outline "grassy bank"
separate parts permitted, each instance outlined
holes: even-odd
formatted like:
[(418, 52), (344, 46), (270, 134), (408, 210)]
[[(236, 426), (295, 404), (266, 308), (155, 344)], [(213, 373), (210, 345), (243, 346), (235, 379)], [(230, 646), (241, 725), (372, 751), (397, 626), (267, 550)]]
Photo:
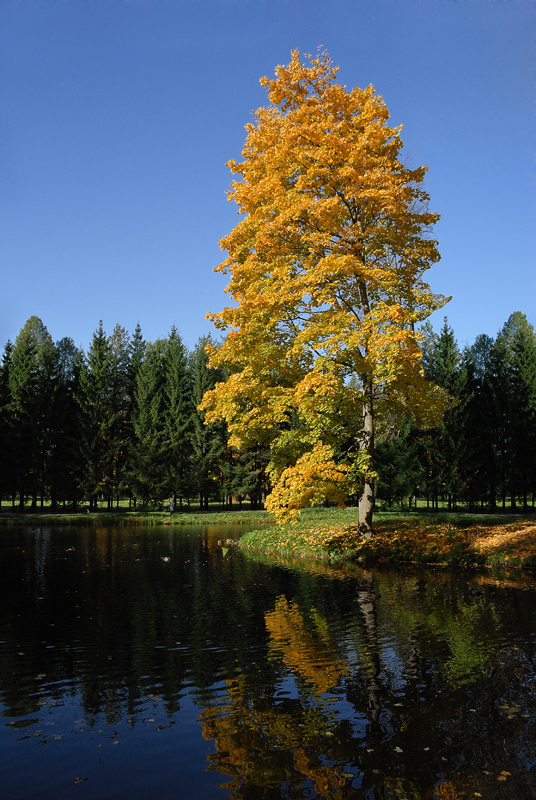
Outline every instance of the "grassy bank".
[(475, 566), (504, 566), (536, 569), (536, 521), (534, 517), (466, 515), (390, 514), (378, 514), (375, 519), (375, 537), (367, 542), (357, 534), (357, 509), (312, 509), (303, 513), (297, 525), (281, 528), (272, 527), (248, 533), (241, 538), (240, 545), (243, 549), (288, 557), (304, 557), (336, 560), (351, 559), (363, 564), (384, 563), (412, 563)]
[(131, 512), (118, 510), (111, 512), (101, 511), (94, 513), (65, 514), (48, 512), (44, 513), (27, 513), (5, 512), (0, 513), (0, 525), (21, 525), (35, 527), (49, 527), (61, 525), (106, 527), (123, 526), (181, 525), (232, 524), (261, 524), (268, 520), (269, 516), (266, 512), (257, 510), (235, 511), (221, 511), (193, 512), (181, 511), (171, 514), (167, 512)]

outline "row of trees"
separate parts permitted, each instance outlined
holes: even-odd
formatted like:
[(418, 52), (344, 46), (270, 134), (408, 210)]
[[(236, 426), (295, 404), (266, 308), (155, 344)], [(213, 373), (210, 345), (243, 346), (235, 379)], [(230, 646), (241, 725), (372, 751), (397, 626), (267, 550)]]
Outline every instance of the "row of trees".
[(7, 342), (0, 371), (0, 431), (2, 454), (0, 469), (0, 496), (23, 507), (26, 498), (31, 498), (33, 508), (49, 499), (52, 507), (74, 505), (87, 498), (92, 509), (104, 497), (110, 509), (122, 496), (141, 501), (144, 506), (173, 496), (179, 505), (197, 496), (204, 507), (211, 498), (249, 497), (254, 505), (261, 503), (262, 494), (262, 454), (256, 450), (242, 455), (230, 450), (224, 424), (204, 425), (204, 415), (196, 409), (206, 391), (225, 378), (221, 370), (208, 368), (205, 347), (209, 340), (203, 337), (189, 353), (174, 327), (167, 338), (151, 343), (144, 342), (139, 325), (131, 337), (119, 324), (108, 337), (100, 323), (86, 355), (69, 337), (54, 343), (43, 321), (33, 315), (24, 325), (14, 344)]
[(449, 392), (452, 401), (439, 426), (431, 431), (419, 431), (407, 415), (401, 425), (380, 443), (376, 450), (375, 463), (378, 474), (377, 496), (388, 505), (401, 504), (413, 496), (427, 497), (430, 507), (437, 507), (442, 499), (450, 509), (461, 503), (472, 509), (478, 505), (491, 509), (533, 507), (536, 488), (536, 333), (522, 312), (514, 312), (494, 339), (484, 334), (477, 337), (474, 343), (460, 351), (453, 331), (446, 319), (439, 334), (426, 325), (423, 352), (423, 361), (426, 377)]
[[(211, 339), (202, 337), (190, 353), (174, 327), (167, 338), (145, 343), (139, 325), (131, 337), (119, 324), (108, 337), (100, 323), (86, 354), (69, 337), (54, 343), (42, 320), (31, 316), (13, 344), (7, 342), (0, 371), (1, 498), (22, 506), (29, 497), (34, 507), (49, 500), (53, 507), (78, 504), (85, 499), (94, 508), (99, 498), (105, 498), (110, 508), (123, 497), (147, 507), (174, 495), (179, 506), (195, 497), (204, 508), (211, 499), (224, 502), (249, 497), (254, 506), (260, 505), (267, 490), (265, 469), (270, 453), (256, 446), (242, 452), (230, 446), (226, 426), (221, 422), (207, 424), (198, 407), (206, 392), (227, 378), (223, 370), (209, 367), (205, 348)], [(452, 399), (440, 425), (432, 430), (419, 430), (409, 414), (380, 433), (375, 451), (376, 495), (383, 505), (395, 507), (423, 497), (432, 509), (446, 502), (449, 507), (524, 508), (534, 505), (536, 474), (536, 333), (523, 313), (514, 312), (494, 339), (483, 334), (461, 351), (446, 319), (439, 334), (429, 326), (424, 327), (423, 362), (427, 378), (447, 391)]]

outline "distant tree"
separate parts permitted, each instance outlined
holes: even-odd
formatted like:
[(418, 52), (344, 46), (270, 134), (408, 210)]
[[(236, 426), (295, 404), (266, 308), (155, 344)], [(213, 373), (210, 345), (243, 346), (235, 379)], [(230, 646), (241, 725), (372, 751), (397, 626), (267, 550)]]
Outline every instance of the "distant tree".
[(111, 359), (110, 346), (101, 321), (93, 336), (90, 347), (81, 367), (79, 385), (76, 398), (80, 409), (81, 435), (80, 449), (84, 467), (83, 487), (89, 498), (91, 507), (95, 509), (99, 494), (106, 494), (108, 490), (107, 482), (110, 474), (110, 447), (113, 423), (112, 404), (112, 391), (110, 379)]
[(497, 445), (494, 423), (495, 418), (494, 411), (495, 406), (491, 372), (494, 341), (491, 337), (484, 334), (477, 336), (473, 345), (463, 352), (463, 363), (466, 376), (465, 391), (465, 413), (462, 432), (464, 443), (464, 455), (460, 469), (461, 480), (471, 509), (478, 500), (483, 505), (488, 503), (490, 510), (495, 510), (498, 481), (498, 468)]
[(79, 410), (75, 399), (78, 391), (80, 372), (83, 360), (83, 352), (75, 346), (71, 338), (65, 337), (56, 343), (56, 357), (53, 382), (53, 401), (50, 432), (48, 469), (46, 478), (49, 489), (52, 509), (55, 509), (60, 499), (65, 503), (68, 499), (75, 508), (79, 498), (83, 472), (79, 444), (81, 432)]
[(14, 433), (11, 421), (11, 395), (9, 383), (9, 379), (12, 363), (12, 357), (13, 345), (9, 339), (4, 348), (0, 370), (0, 451), (2, 455), (0, 462), (0, 508), (3, 497), (11, 496), (13, 499), (16, 488), (14, 481), (15, 468), (14, 463), (15, 452)]
[(137, 447), (137, 452), (133, 463), (132, 478), (133, 492), (145, 505), (151, 500), (155, 502), (163, 497), (167, 489), (168, 473), (166, 469), (166, 398), (165, 393), (167, 340), (161, 339), (147, 345), (144, 358), (140, 365), (136, 380), (135, 401), (133, 424)]
[(127, 492), (129, 497), (129, 504), (133, 500), (136, 507), (136, 495), (134, 491), (134, 484), (136, 480), (140, 447), (135, 428), (137, 380), (145, 355), (147, 344), (143, 338), (141, 327), (137, 322), (130, 344), (130, 355), (128, 379), (128, 399), (127, 403), (128, 407), (127, 419), (128, 423), (128, 437), (126, 443), (126, 456), (125, 471), (122, 478), (121, 488)]
[(109, 358), (110, 406), (109, 411), (111, 423), (108, 448), (106, 481), (107, 487), (108, 508), (112, 507), (114, 494), (118, 502), (120, 493), (127, 482), (127, 467), (129, 451), (128, 443), (132, 436), (131, 409), (131, 344), (129, 335), (125, 328), (117, 324), (108, 340)]
[(208, 367), (207, 345), (215, 345), (209, 335), (199, 339), (190, 357), (190, 371), (192, 378), (192, 394), (194, 409), (192, 425), (193, 469), (196, 480), (196, 486), (201, 509), (208, 507), (209, 500), (222, 494), (225, 453), (228, 447), (226, 427), (224, 422), (205, 423), (205, 412), (198, 408), (206, 392), (213, 390), (217, 382), (224, 382), (223, 370)]
[(181, 505), (183, 498), (188, 498), (194, 493), (195, 481), (193, 473), (193, 449), (192, 442), (194, 409), (187, 351), (177, 330), (173, 325), (167, 343), (165, 361), (165, 381), (164, 385), (165, 401), (165, 460), (167, 472), (167, 493), (178, 498)]
[(425, 470), (427, 487), (437, 507), (439, 496), (447, 497), (449, 508), (456, 502), (456, 496), (460, 489), (459, 471), (463, 456), (464, 445), (461, 424), (465, 403), (463, 387), (466, 376), (461, 364), (461, 357), (452, 327), (448, 323), (446, 317), (439, 335), (426, 328), (427, 339), (423, 348), (423, 366), (426, 378), (446, 391), (451, 399), (450, 406), (445, 412), (438, 427), (424, 434), (421, 452)]
[(14, 473), (20, 497), (19, 506), (23, 508), (26, 493), (32, 497), (32, 507), (36, 508), (38, 495), (43, 500), (46, 489), (45, 482), (46, 476), (54, 392), (53, 377), (57, 354), (53, 341), (46, 327), (38, 317), (32, 316), (27, 321), (16, 338), (11, 357), (11, 366), (9, 372), (9, 388), (11, 400), (10, 415), (14, 438)]
[(384, 501), (389, 508), (398, 503), (403, 508), (404, 501), (414, 494), (422, 475), (422, 469), (419, 460), (419, 452), (411, 417), (407, 415), (401, 419), (399, 428), (396, 433), (377, 445), (375, 457), (375, 466), (378, 476), (376, 486), (376, 495), (378, 499)]
[(524, 510), (527, 510), (529, 493), (534, 493), (536, 486), (536, 336), (533, 326), (528, 321), (525, 315), (518, 311), (510, 316), (502, 331), (508, 350), (508, 375), (510, 454), (510, 493), (512, 506), (516, 505), (517, 499), (521, 500)]

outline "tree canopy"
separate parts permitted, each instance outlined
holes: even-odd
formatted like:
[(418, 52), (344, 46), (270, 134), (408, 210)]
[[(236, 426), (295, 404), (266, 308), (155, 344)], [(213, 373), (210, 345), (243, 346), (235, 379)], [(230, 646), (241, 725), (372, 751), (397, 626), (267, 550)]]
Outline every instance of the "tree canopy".
[(402, 144), (400, 129), (388, 126), (388, 108), (372, 86), (348, 90), (336, 81), (337, 71), (326, 52), (304, 63), (295, 50), (289, 65), (276, 67), (274, 79), (261, 78), (271, 104), (257, 110), (247, 130), (242, 162), (228, 164), (235, 176), (229, 194), (243, 218), (219, 244), (229, 255), (216, 269), (231, 276), (227, 291), (234, 304), (209, 316), (218, 328), (228, 331), (223, 347), (211, 350), (211, 367), (227, 367), (231, 376), (206, 394), (202, 406), (208, 422), (225, 419), (235, 446), (269, 445), (272, 491), (266, 507), (283, 520), (298, 512), (301, 507), (329, 500), (342, 503), (349, 494), (360, 493), (360, 529), (370, 536), (372, 523), (375, 430), (408, 412), (424, 425), (437, 421), (443, 406), (442, 395), (422, 376), (420, 335), (414, 327), (447, 301), (423, 282), (423, 273), (439, 259), (437, 244), (428, 233), (439, 216), (428, 211), (428, 196), (422, 186), (427, 167), (409, 169), (400, 159)]

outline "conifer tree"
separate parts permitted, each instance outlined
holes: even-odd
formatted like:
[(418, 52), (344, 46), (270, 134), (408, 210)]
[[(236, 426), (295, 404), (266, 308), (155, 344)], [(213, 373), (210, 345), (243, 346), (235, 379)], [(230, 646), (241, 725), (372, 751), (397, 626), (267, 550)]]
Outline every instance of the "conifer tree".
[(12, 362), (12, 355), (13, 345), (9, 339), (4, 348), (0, 370), (0, 451), (2, 455), (0, 462), (0, 509), (3, 497), (14, 496), (15, 487), (14, 480), (14, 458), (15, 454), (14, 431), (11, 422), (11, 396), (9, 384), (9, 378)]
[(463, 440), (460, 430), (460, 423), (464, 412), (463, 387), (466, 379), (465, 372), (461, 367), (461, 356), (452, 328), (445, 317), (443, 326), (439, 334), (428, 335), (428, 340), (423, 350), (423, 364), (426, 377), (436, 385), (446, 390), (451, 400), (450, 406), (446, 411), (438, 427), (424, 435), (423, 448), (428, 491), (432, 494), (436, 507), (439, 496), (446, 497), (450, 509), (460, 488), (459, 471), (463, 456)]
[(194, 410), (190, 377), (188, 366), (188, 353), (174, 325), (167, 340), (166, 357), (165, 404), (166, 452), (165, 456), (168, 476), (167, 490), (170, 496), (177, 496), (182, 505), (182, 498), (189, 498), (194, 490), (192, 434)]
[(464, 367), (467, 378), (465, 386), (465, 416), (461, 433), (464, 441), (464, 456), (460, 472), (471, 511), (477, 501), (482, 505), (488, 504), (491, 511), (496, 509), (497, 480), (497, 451), (494, 424), (494, 406), (491, 376), (491, 359), (494, 342), (491, 337), (481, 333), (475, 340), (474, 344), (463, 353)]
[(80, 418), (78, 406), (75, 399), (78, 391), (78, 385), (83, 358), (83, 352), (75, 346), (71, 338), (65, 337), (56, 343), (56, 358), (53, 385), (53, 409), (50, 436), (50, 453), (47, 482), (49, 488), (52, 510), (54, 510), (59, 500), (63, 500), (64, 506), (67, 499), (76, 508), (83, 476), (83, 469), (80, 456)]
[(20, 498), (20, 508), (24, 507), (25, 494), (32, 496), (32, 507), (36, 508), (38, 495), (44, 498), (52, 409), (53, 387), (53, 375), (56, 353), (53, 341), (46, 327), (38, 317), (32, 316), (26, 322), (16, 339), (11, 356), (11, 367), (9, 371), (9, 387), (11, 399), (10, 415), (14, 433), (14, 471)]
[(96, 508), (98, 494), (106, 494), (108, 489), (107, 482), (110, 472), (109, 468), (110, 442), (112, 433), (113, 417), (111, 411), (110, 365), (111, 359), (109, 343), (101, 320), (93, 336), (90, 347), (82, 365), (77, 396), (81, 417), (81, 456), (84, 466), (83, 486), (90, 500), (90, 508)]
[(510, 413), (510, 491), (512, 506), (516, 505), (517, 498), (521, 500), (524, 510), (528, 509), (529, 493), (534, 493), (536, 484), (536, 335), (533, 327), (522, 312), (514, 312), (509, 318), (503, 329), (503, 334), (509, 347), (509, 385)]
[(167, 453), (166, 418), (167, 407), (165, 390), (166, 378), (166, 362), (167, 340), (158, 340), (147, 345), (144, 358), (139, 368), (136, 380), (135, 405), (133, 424), (138, 449), (132, 468), (132, 481), (134, 494), (146, 505), (150, 499), (155, 502), (164, 497), (168, 488), (168, 472), (166, 468)]
[(199, 339), (191, 355), (190, 368), (192, 379), (192, 395), (195, 412), (192, 421), (192, 443), (194, 459), (194, 471), (201, 509), (208, 507), (209, 499), (217, 496), (222, 492), (224, 457), (227, 445), (226, 425), (222, 422), (206, 423), (204, 411), (198, 409), (206, 392), (213, 390), (217, 382), (223, 382), (224, 376), (222, 370), (208, 367), (207, 346), (214, 344), (210, 336), (204, 336)]

